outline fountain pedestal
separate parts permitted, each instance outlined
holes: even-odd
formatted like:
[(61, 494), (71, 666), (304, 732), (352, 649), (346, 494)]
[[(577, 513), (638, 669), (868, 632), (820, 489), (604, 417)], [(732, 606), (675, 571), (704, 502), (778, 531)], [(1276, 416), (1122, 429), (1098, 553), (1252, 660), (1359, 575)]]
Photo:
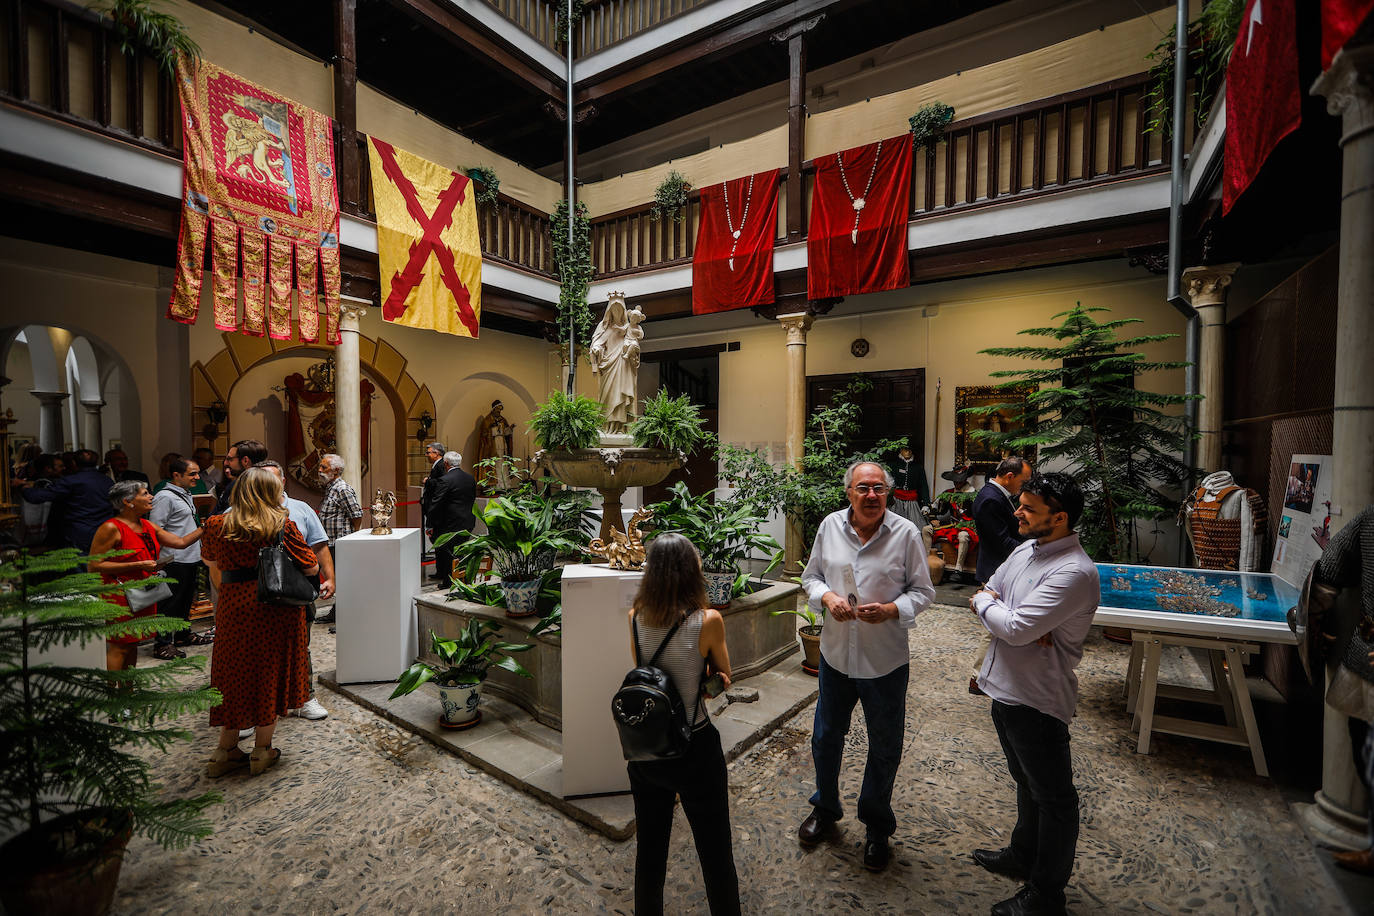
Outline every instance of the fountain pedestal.
[(686, 458), (682, 453), (656, 449), (625, 447), (605, 447), (565, 451), (539, 451), (535, 457), (536, 464), (569, 486), (594, 488), (601, 494), (603, 501), (602, 525), (600, 535), (603, 542), (610, 542), (613, 530), (623, 532), (621, 506), (624, 491), (629, 487), (648, 486), (661, 482), (669, 473), (685, 465)]

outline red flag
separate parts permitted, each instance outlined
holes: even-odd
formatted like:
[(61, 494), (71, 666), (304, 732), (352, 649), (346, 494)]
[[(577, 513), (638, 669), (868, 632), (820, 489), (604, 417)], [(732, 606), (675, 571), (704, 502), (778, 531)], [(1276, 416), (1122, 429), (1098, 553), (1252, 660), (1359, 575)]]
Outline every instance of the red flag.
[(1299, 126), (1301, 111), (1301, 89), (1299, 81), (1294, 0), (1248, 0), (1227, 70), (1226, 92), (1225, 178), (1223, 188), (1223, 213), (1227, 212), (1259, 173), (1265, 161), (1280, 140)]
[(898, 288), (909, 285), (907, 238), (913, 145), (908, 133), (864, 146), (816, 158), (808, 242), (808, 298), (816, 299)]
[(1360, 27), (1374, 9), (1374, 0), (1321, 0), (1322, 42), (1322, 70), (1329, 68), (1334, 57)]
[(693, 314), (702, 314), (772, 303), (775, 298), (772, 260), (776, 233), (779, 168), (701, 189), (699, 231), (693, 259)]

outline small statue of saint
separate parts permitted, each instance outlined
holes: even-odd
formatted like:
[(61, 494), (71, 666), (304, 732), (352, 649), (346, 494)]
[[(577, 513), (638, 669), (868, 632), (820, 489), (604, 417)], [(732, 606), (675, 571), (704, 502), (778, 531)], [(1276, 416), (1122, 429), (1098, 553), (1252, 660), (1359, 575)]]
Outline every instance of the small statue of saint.
[(483, 479), (483, 484), (493, 491), (509, 490), (513, 484), (511, 472), (511, 460), (513, 453), (513, 438), (514, 426), (503, 415), (503, 403), (498, 399), (491, 401), (491, 411), (478, 419), (478, 462), (494, 458), (501, 459), (488, 469)]

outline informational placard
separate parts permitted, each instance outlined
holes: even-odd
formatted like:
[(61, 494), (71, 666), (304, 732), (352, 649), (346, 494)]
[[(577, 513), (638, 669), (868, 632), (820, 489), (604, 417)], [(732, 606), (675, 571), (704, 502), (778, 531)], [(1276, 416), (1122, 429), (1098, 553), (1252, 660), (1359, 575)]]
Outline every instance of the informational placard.
[(1275, 507), (1279, 520), (1271, 570), (1292, 584), (1300, 585), (1324, 549), (1331, 535), (1331, 505), (1332, 457), (1328, 455), (1292, 455), (1281, 506)]

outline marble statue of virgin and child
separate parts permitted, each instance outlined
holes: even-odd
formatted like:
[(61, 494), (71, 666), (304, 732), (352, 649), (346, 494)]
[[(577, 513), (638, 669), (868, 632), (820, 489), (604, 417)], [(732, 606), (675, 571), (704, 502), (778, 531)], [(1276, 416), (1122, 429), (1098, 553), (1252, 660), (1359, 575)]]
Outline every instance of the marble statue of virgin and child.
[(594, 332), (588, 353), (592, 370), (598, 379), (600, 399), (606, 410), (605, 432), (614, 436), (623, 436), (633, 413), (637, 397), (637, 378), (641, 360), (641, 343), (644, 333), (640, 325), (646, 317), (638, 308), (628, 307), (623, 293), (613, 292), (609, 295), (606, 312)]

